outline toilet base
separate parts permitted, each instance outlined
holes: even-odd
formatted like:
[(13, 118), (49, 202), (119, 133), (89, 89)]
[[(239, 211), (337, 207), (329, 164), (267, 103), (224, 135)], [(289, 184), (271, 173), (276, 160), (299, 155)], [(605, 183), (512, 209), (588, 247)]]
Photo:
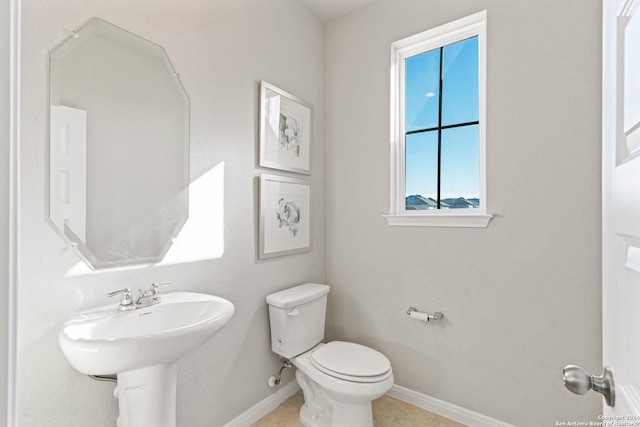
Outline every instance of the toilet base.
[(304, 403), (300, 410), (300, 421), (307, 427), (331, 427), (332, 423), (333, 401), (325, 395), (318, 385), (314, 382), (310, 380), (308, 376), (298, 369), (295, 374), (296, 380), (302, 389), (304, 397)]
[(372, 405), (370, 401), (359, 403), (343, 403), (330, 398), (327, 393), (306, 375), (301, 370), (296, 369), (296, 379), (303, 391), (305, 402), (300, 411), (300, 421), (307, 427), (373, 427)]
[(305, 403), (300, 410), (300, 414), (299, 418), (301, 423), (308, 427), (331, 427), (332, 418), (330, 416), (319, 414), (311, 408)]

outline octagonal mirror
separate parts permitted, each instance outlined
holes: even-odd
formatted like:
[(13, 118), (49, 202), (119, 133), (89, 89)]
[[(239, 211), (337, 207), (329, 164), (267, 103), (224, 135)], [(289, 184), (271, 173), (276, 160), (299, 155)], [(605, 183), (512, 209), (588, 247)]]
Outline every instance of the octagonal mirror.
[(189, 157), (189, 102), (185, 91), (164, 49), (160, 46), (97, 18), (93, 19), (51, 52), (50, 133), (50, 219), (65, 238), (94, 269), (161, 261), (188, 217)]

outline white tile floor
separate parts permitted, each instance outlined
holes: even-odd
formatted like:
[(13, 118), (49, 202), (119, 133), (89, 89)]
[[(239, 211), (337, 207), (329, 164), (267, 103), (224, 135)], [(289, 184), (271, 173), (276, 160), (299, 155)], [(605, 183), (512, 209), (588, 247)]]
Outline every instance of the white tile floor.
[[(389, 396), (385, 395), (373, 402), (374, 427), (464, 427), (464, 425), (440, 416)], [(304, 402), (302, 392), (299, 391), (277, 408), (252, 425), (252, 427), (305, 427), (299, 420), (299, 410)]]

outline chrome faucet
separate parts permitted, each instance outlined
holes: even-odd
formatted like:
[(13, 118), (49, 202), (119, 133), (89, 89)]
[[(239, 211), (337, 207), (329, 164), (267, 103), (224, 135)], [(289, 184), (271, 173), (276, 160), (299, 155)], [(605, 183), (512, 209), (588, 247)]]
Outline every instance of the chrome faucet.
[(139, 289), (139, 293), (134, 303), (130, 288), (125, 288), (121, 290), (115, 291), (107, 294), (108, 297), (112, 297), (121, 294), (120, 304), (118, 306), (118, 310), (121, 311), (133, 310), (137, 308), (144, 308), (161, 302), (159, 287), (162, 286), (166, 286), (170, 285), (170, 282), (161, 282), (157, 283), (152, 283), (149, 289), (145, 290)]

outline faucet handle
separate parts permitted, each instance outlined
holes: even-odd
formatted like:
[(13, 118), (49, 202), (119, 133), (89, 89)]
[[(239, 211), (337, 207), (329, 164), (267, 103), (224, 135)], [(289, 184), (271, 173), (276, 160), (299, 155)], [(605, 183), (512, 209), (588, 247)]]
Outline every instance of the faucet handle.
[(150, 289), (152, 292), (154, 301), (159, 302), (160, 300), (160, 296), (159, 287), (164, 286), (162, 287), (171, 285), (171, 282), (155, 282), (151, 284)]
[(118, 309), (122, 311), (122, 310), (126, 310), (133, 307), (133, 300), (130, 288), (124, 288), (124, 289), (111, 292), (105, 295), (108, 297), (112, 297), (117, 295), (122, 294), (119, 305)]
[(162, 287), (171, 285), (171, 282), (155, 282), (151, 284), (151, 288), (152, 290), (156, 290), (160, 287), (162, 286), (164, 286)]

